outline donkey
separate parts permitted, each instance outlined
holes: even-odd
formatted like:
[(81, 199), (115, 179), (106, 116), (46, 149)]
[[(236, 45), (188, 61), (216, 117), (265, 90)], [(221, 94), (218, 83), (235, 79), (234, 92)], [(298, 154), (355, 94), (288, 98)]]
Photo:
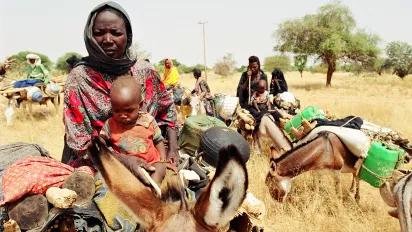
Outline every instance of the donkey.
[(356, 174), (356, 170), (354, 166), (358, 158), (352, 154), (335, 134), (328, 132), (320, 132), (317, 138), (305, 144), (303, 144), (287, 152), (277, 159), (273, 158), (270, 159), (270, 169), (265, 182), (269, 189), (271, 195), (275, 200), (284, 201), (291, 189), (291, 180), (295, 177), (307, 171), (314, 170), (328, 169), (334, 171), (338, 197), (342, 197), (341, 181), (340, 174), (343, 173), (352, 173), (354, 178), (352, 182), (351, 191), (352, 193), (355, 189), (355, 199), (358, 203), (360, 198), (359, 191), (359, 178)]
[(191, 116), (198, 115), (206, 115), (206, 111), (204, 103), (197, 94), (193, 94), (190, 99), (191, 112)]
[(150, 189), (146, 187), (127, 169), (113, 156), (106, 146), (104, 141), (99, 138), (95, 138), (89, 150), (90, 155), (95, 166), (100, 172), (109, 189), (131, 212), (136, 217), (136, 221), (145, 227), (148, 231), (161, 232), (170, 232), (181, 231), (185, 232), (194, 231), (207, 232), (216, 231), (220, 228), (228, 224), (235, 214), (245, 198), (248, 185), (248, 176), (245, 164), (238, 151), (235, 146), (231, 145), (220, 150), (218, 164), (214, 178), (204, 190), (196, 202), (191, 204), (185, 200), (183, 189), (181, 182), (176, 181), (175, 188), (180, 190), (180, 201), (176, 202), (163, 202), (152, 193)]
[(412, 199), (412, 172), (400, 178), (397, 182), (393, 178), (389, 183), (388, 181), (388, 186), (389, 194), (381, 190), (381, 195), (387, 205), (396, 209), (389, 211), (389, 215), (399, 219), (400, 226), (401, 228), (401, 232), (408, 232), (412, 231), (411, 209)]

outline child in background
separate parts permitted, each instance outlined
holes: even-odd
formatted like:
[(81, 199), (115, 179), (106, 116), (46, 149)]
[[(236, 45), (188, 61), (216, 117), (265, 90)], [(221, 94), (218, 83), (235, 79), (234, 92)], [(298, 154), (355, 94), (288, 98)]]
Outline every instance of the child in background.
[(270, 102), (270, 97), (269, 93), (266, 89), (266, 81), (262, 79), (258, 81), (258, 86), (257, 91), (254, 92), (251, 98), (253, 105), (258, 112), (265, 111), (271, 111)]

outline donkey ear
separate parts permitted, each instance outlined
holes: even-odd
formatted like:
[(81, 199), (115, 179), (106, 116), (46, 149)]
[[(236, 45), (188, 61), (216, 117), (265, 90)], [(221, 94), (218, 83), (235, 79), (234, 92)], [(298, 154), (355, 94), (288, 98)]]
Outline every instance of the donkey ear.
[(236, 147), (231, 145), (226, 148), (221, 149), (219, 153), (219, 160), (215, 175), (212, 181), (206, 188), (200, 196), (195, 206), (194, 214), (197, 220), (202, 220), (200, 224), (205, 224), (211, 227), (218, 228), (224, 226), (232, 219), (245, 198), (248, 185), (248, 177), (245, 164)]
[(115, 156), (107, 147), (104, 140), (98, 137), (94, 139), (92, 145), (88, 148), (93, 162), (95, 166), (101, 174), (108, 188), (119, 201), (136, 217), (135, 220), (148, 228), (156, 222), (156, 216), (162, 215), (166, 208), (161, 201), (128, 170)]

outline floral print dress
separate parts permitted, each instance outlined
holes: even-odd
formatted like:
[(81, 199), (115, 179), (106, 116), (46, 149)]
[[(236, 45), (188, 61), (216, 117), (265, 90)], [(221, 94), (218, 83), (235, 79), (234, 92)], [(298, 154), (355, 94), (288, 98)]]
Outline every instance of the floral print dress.
[[(110, 89), (113, 82), (117, 77), (113, 77), (96, 71), (87, 66), (81, 65), (72, 70), (68, 76), (65, 87), (64, 102), (64, 118), (66, 138), (67, 144), (75, 155), (70, 160), (68, 164), (75, 167), (86, 165), (92, 166), (92, 165), (87, 155), (86, 146), (93, 136), (98, 136), (106, 120), (111, 117)], [(147, 111), (154, 117), (159, 126), (167, 126), (177, 130), (178, 128), (177, 117), (174, 104), (159, 76), (152, 65), (147, 62), (137, 62), (131, 69), (131, 73), (133, 77), (138, 79), (142, 85), (142, 94)]]

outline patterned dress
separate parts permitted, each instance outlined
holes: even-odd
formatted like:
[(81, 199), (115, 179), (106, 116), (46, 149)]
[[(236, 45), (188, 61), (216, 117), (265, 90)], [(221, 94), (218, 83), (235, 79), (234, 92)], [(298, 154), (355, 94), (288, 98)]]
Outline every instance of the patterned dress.
[[(75, 154), (71, 159), (68, 164), (74, 167), (85, 165), (92, 165), (86, 153), (86, 144), (91, 140), (92, 136), (98, 136), (105, 122), (111, 115), (110, 91), (112, 83), (118, 77), (112, 77), (94, 70), (87, 66), (81, 65), (72, 70), (68, 76), (65, 87), (64, 104), (64, 119), (67, 145), (72, 149)], [(178, 130), (178, 126), (175, 108), (173, 101), (165, 88), (153, 66), (147, 62), (137, 62), (131, 69), (131, 73), (133, 77), (139, 80), (142, 85), (142, 94), (147, 111), (153, 116), (160, 127), (165, 126)]]

